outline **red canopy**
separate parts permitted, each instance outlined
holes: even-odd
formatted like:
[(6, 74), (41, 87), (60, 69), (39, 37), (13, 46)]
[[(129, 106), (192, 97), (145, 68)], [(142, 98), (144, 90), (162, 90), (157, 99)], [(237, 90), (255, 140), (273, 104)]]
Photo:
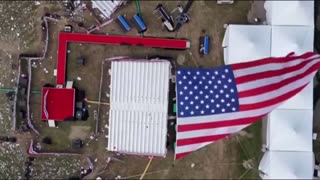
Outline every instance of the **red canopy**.
[(44, 120), (53, 120), (62, 121), (66, 119), (74, 116), (75, 106), (74, 108), (75, 102), (75, 89), (60, 88), (44, 87), (42, 88), (41, 99), (41, 118)]

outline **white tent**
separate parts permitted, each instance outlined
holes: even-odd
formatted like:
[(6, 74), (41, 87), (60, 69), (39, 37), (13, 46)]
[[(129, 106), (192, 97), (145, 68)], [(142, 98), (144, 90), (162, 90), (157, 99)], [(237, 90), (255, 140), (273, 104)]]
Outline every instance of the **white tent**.
[(313, 51), (314, 29), (313, 27), (305, 26), (273, 26), (272, 29), (272, 33), (271, 56), (285, 56), (289, 53), (291, 52), (295, 52), (297, 54), (302, 54), (309, 51)]
[(314, 25), (314, 1), (307, 0), (307, 1), (302, 0), (284, 1), (277, 1), (271, 0), (273, 1), (266, 1), (264, 6), (266, 10), (267, 23), (271, 25), (294, 25), (309, 26), (313, 27)]
[(111, 16), (117, 8), (121, 5), (127, 1), (125, 0), (118, 0), (114, 1), (110, 0), (91, 0), (93, 9), (94, 8), (96, 8), (101, 12), (102, 17), (106, 18), (110, 18)]
[(166, 151), (167, 127), (169, 93), (169, 78), (171, 70), (171, 66), (169, 61), (162, 60), (152, 61), (135, 61), (128, 59), (128, 61), (113, 61), (111, 64), (111, 77), (110, 100), (109, 131), (108, 150), (129, 154), (157, 156), (166, 156)]
[(270, 55), (271, 33), (271, 26), (257, 25), (229, 25), (226, 30), (222, 45), (224, 49), (224, 58), (225, 64), (229, 64), (233, 63), (242, 62), (250, 60), (254, 60), (262, 58), (269, 57)]
[(260, 174), (261, 178), (266, 179), (313, 179), (314, 160), (314, 156), (312, 152), (287, 152), (271, 151), (267, 151), (264, 155), (259, 165), (259, 169), (262, 173)]
[(267, 148), (271, 151), (307, 151), (312, 152), (312, 132), (313, 110), (300, 110), (278, 109), (273, 111), (268, 115), (267, 124)]

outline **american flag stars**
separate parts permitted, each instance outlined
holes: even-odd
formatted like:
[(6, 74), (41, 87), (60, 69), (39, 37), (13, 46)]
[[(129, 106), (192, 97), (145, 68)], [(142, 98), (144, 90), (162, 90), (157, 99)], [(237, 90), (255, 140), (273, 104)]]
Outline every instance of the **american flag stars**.
[(234, 77), (231, 70), (229, 66), (223, 66), (225, 67), (203, 69), (201, 71), (190, 68), (181, 68), (177, 70), (177, 97), (179, 102), (178, 107), (179, 117), (184, 117), (215, 114), (237, 111), (239, 105), (238, 104), (235, 84), (233, 81)]

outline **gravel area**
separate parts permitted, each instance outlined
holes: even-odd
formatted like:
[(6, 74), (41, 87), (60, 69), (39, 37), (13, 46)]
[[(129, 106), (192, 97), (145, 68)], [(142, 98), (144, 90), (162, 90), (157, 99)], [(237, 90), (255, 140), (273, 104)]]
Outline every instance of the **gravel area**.
[(0, 146), (0, 175), (1, 179), (22, 179), (24, 176), (23, 164), (25, 160), (25, 156), (24, 155), (19, 147), (21, 145), (17, 144), (2, 143)]
[(11, 48), (17, 48), (20, 50), (27, 49), (30, 44), (34, 39), (38, 35), (33, 32), (35, 27), (36, 21), (34, 14), (37, 7), (36, 3), (29, 1), (2, 1), (0, 4), (0, 12), (1, 16), (0, 19), (1, 23), (0, 30), (1, 35), (0, 37), (0, 41), (5, 41), (15, 47)]
[(40, 157), (35, 159), (32, 163), (30, 177), (33, 179), (53, 179), (51, 178), (58, 179), (66, 179), (69, 177), (79, 174), (80, 170), (80, 161), (78, 158), (61, 156), (62, 157)]

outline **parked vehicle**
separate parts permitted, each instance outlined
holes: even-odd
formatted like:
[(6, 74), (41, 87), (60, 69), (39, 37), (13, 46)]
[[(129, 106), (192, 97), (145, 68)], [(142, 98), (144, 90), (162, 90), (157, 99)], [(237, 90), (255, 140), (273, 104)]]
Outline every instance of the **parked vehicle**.
[(207, 36), (202, 36), (200, 37), (199, 50), (200, 55), (207, 55), (209, 52), (209, 36), (205, 35)]
[(117, 18), (117, 21), (115, 22), (119, 22), (118, 23), (122, 29), (126, 32), (132, 29), (131, 28), (131, 27), (128, 22), (123, 15), (119, 15)]
[(133, 18), (132, 19), (132, 20), (136, 27), (138, 31), (138, 33), (142, 33), (146, 31), (147, 29), (147, 28), (141, 17), (137, 14), (134, 14)]

